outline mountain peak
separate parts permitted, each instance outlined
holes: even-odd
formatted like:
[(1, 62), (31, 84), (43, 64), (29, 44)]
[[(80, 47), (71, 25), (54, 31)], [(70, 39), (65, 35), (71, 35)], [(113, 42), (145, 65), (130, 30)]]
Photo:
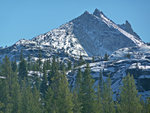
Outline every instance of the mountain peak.
[(125, 25), (131, 28), (131, 24), (126, 20)]
[(87, 11), (86, 11), (80, 16), (76, 18), (84, 17), (88, 17), (92, 15), (93, 14), (91, 14)]
[(82, 14), (91, 14), (87, 11), (86, 11)]
[[(37, 56), (36, 52), (40, 49), (38, 48), (43, 48), (43, 54), (45, 58), (49, 57), (53, 55), (56, 55), (61, 53), (61, 57), (65, 57), (68, 55), (71, 59), (71, 57), (75, 58), (79, 58), (82, 52), (82, 56), (87, 57), (87, 58), (93, 56), (103, 56), (105, 53), (110, 54), (115, 51), (121, 48), (127, 47), (131, 47), (141, 45), (144, 43), (138, 38), (136, 38), (136, 35), (131, 28), (126, 26), (130, 26), (129, 22), (127, 22), (123, 25), (118, 25), (105, 16), (101, 10), (95, 9), (94, 13), (92, 14), (87, 11), (86, 11), (82, 14), (81, 15), (65, 24), (61, 25), (59, 28), (53, 29), (53, 30), (35, 37), (31, 40), (22, 40), (18, 41), (14, 47), (10, 47), (12, 50), (12, 52), (7, 53), (10, 57), (12, 53), (13, 55), (13, 49), (16, 49), (16, 51), (20, 50), (20, 48), (22, 48), (26, 50), (26, 55), (27, 57), (30, 53), (31, 55), (36, 57)], [(0, 60), (4, 55), (0, 53)]]
[(101, 13), (103, 16), (103, 12), (96, 8), (94, 12), (93, 11), (93, 15), (100, 17)]

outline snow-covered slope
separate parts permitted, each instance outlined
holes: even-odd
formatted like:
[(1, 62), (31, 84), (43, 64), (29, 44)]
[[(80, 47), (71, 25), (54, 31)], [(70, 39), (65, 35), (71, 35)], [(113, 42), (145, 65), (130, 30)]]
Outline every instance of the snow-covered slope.
[(140, 59), (138, 60), (143, 59), (150, 59), (150, 46), (144, 45), (142, 46), (137, 46), (125, 48), (122, 48), (112, 53), (110, 57), (110, 60), (127, 59), (129, 58), (127, 56), (128, 54), (131, 59)]
[[(134, 75), (135, 80), (137, 88), (139, 92), (142, 96), (142, 98), (146, 99), (146, 97), (150, 97), (150, 63), (150, 59), (146, 59), (146, 58), (144, 59), (128, 59), (120, 60), (108, 61), (104, 61), (92, 63), (89, 64), (91, 69), (91, 74), (95, 80), (95, 85), (97, 85), (99, 78), (100, 72), (102, 72), (104, 81), (108, 78), (109, 74), (110, 75), (112, 82), (112, 86), (111, 86), (114, 93), (114, 97), (116, 97), (116, 95), (118, 95), (120, 90), (118, 89), (121, 87), (123, 78), (129, 73), (133, 75)], [(75, 69), (68, 73), (68, 76), (70, 80), (70, 82), (72, 86), (73, 87), (77, 72), (77, 71), (77, 70), (79, 67)], [(81, 70), (84, 70), (86, 66), (87, 65), (82, 65), (84, 66), (80, 66)]]
[(133, 30), (129, 32), (128, 33), (129, 29), (128, 25), (121, 26), (116, 24), (105, 16), (102, 12), (97, 9), (96, 9), (93, 14), (90, 14), (90, 13), (86, 11), (80, 16), (63, 25), (62, 25), (58, 28), (48, 32), (44, 34), (42, 34), (30, 40), (26, 40), (22, 39), (12, 46), (5, 48), (0, 49), (0, 57), (1, 59), (6, 55), (12, 58), (10, 59), (18, 58), (21, 49), (23, 50), (24, 54), (25, 57), (29, 55), (36, 57), (39, 50), (41, 50), (44, 58), (48, 58), (52, 56), (52, 55), (56, 55), (60, 57), (69, 57), (74, 59), (79, 58), (80, 55), (84, 56), (85, 59), (89, 59), (89, 57), (94, 56), (102, 56), (106, 53), (110, 54), (115, 51), (121, 48), (127, 47), (140, 46), (144, 45), (140, 38), (135, 34)]

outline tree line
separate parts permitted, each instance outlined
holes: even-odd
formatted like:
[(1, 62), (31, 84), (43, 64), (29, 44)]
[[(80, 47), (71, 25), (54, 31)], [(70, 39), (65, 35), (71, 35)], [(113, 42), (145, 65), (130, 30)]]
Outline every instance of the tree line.
[[(70, 61), (66, 64), (53, 57), (52, 61), (49, 60), (41, 61), (42, 57), (39, 53), (39, 59), (35, 62), (32, 62), (30, 56), (26, 61), (23, 57), (23, 55), (21, 52), (19, 65), (15, 60), (11, 62), (7, 56), (5, 57), (0, 65), (0, 113), (150, 113), (150, 97), (145, 101), (142, 100), (138, 94), (133, 76), (129, 74), (123, 79), (122, 87), (121, 85), (120, 89), (120, 93), (118, 97), (113, 97), (113, 92), (111, 88), (111, 81), (110, 77), (104, 82), (102, 74), (100, 71), (98, 83), (93, 79), (90, 70), (89, 64), (87, 63), (84, 72), (79, 68), (77, 71), (77, 73), (73, 87), (70, 87), (66, 73), (67, 71), (72, 69), (72, 65)], [(28, 71), (36, 71), (40, 73), (33, 76), (28, 76)], [(82, 59), (81, 62), (79, 60), (79, 66), (83, 63)]]

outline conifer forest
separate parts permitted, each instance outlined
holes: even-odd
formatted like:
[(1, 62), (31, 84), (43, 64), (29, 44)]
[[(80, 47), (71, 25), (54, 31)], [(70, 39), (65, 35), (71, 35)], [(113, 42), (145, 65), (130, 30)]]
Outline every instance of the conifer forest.
[[(81, 58), (76, 64), (77, 65), (72, 65), (72, 62), (70, 61), (67, 63), (60, 62), (55, 56), (52, 60), (41, 61), (41, 54), (36, 62), (32, 62), (29, 55), (28, 59), (24, 59), (22, 52), (20, 55), (20, 61), (16, 62), (17, 61), (10, 61), (6, 55), (5, 57), (0, 65), (0, 113), (150, 113), (150, 97), (145, 100), (141, 99), (136, 88), (135, 82), (133, 76), (129, 73), (123, 80), (122, 86), (120, 88), (120, 93), (117, 97), (113, 97), (113, 93), (111, 87), (111, 78), (110, 80), (111, 74), (104, 82), (102, 72), (99, 73), (99, 79), (97, 85), (93, 84), (95, 83), (90, 72), (89, 64)], [(74, 87), (70, 86), (68, 79), (66, 75), (66, 71), (77, 69), (77, 74), (75, 80)], [(83, 64), (87, 65), (86, 66), (86, 70), (82, 70), (78, 67)], [(30, 77), (29, 72), (38, 72), (31, 76)]]

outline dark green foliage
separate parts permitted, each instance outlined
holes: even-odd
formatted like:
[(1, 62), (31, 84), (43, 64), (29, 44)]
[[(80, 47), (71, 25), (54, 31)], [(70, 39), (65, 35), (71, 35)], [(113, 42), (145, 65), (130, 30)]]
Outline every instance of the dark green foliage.
[(32, 68), (31, 56), (29, 54), (27, 62), (28, 68), (28, 70), (29, 72)]
[(67, 66), (68, 70), (71, 70), (72, 69), (72, 65), (71, 61), (68, 61), (68, 65)]
[(138, 92), (136, 88), (135, 82), (133, 76), (129, 76), (131, 75), (129, 74), (124, 78), (123, 82), (123, 86), (121, 87), (120, 102), (121, 113), (141, 113), (142, 107), (140, 101), (140, 96), (138, 96)]
[(86, 63), (84, 60), (82, 55), (80, 55), (79, 61), (78, 65), (80, 66)]
[(82, 96), (81, 92), (82, 78), (82, 73), (80, 68), (79, 67), (78, 72), (76, 78), (75, 87), (74, 85), (73, 94), (73, 101), (74, 105), (73, 109), (73, 113), (81, 113), (82, 108), (81, 103), (81, 98), (82, 98), (81, 94)]
[(96, 99), (95, 95), (95, 91), (93, 87), (94, 83), (94, 80), (93, 80), (91, 75), (90, 72), (89, 64), (87, 64), (85, 71), (83, 74), (81, 89), (81, 99), (82, 109), (82, 113), (95, 113), (96, 111), (95, 112), (96, 107), (95, 104), (96, 106), (95, 97)]
[(109, 59), (108, 60), (109, 56), (110, 55), (106, 54), (104, 56), (104, 61), (108, 61)]
[(97, 113), (103, 113), (103, 107), (104, 107), (102, 103), (102, 98), (103, 94), (102, 96), (103, 86), (103, 81), (102, 72), (100, 71), (98, 84), (97, 88), (97, 92), (96, 95), (97, 93), (96, 97), (97, 96), (96, 100), (96, 104), (97, 108), (96, 109)]
[(52, 87), (49, 87), (45, 98), (45, 107), (44, 112), (47, 113), (58, 113), (55, 111), (58, 111), (58, 109), (56, 105), (56, 102), (53, 97), (54, 97), (54, 93), (52, 89), (50, 88)]
[(38, 66), (37, 62), (33, 62), (35, 63), (31, 63), (31, 70), (34, 71), (38, 71)]
[(40, 96), (38, 91), (37, 90), (37, 89), (32, 90), (35, 92), (33, 93), (31, 88), (28, 86), (27, 87), (24, 83), (22, 90), (22, 103), (21, 107), (22, 105), (21, 113), (42, 113), (42, 108), (41, 110), (42, 107), (39, 100), (40, 100)]
[(99, 80), (99, 84), (98, 84), (101, 91), (103, 90), (103, 82), (104, 84), (103, 78), (103, 74), (101, 70), (100, 69)]
[(31, 113), (42, 113), (42, 106), (40, 94), (39, 90), (35, 87), (37, 86), (34, 86), (32, 94), (33, 94), (33, 97), (34, 105), (32, 109), (33, 109), (33, 112)]
[(148, 99), (147, 97), (146, 108), (145, 106), (146, 112), (146, 113), (150, 113), (150, 96)]
[(74, 105), (73, 108), (73, 113), (81, 113), (82, 108), (81, 103), (79, 99), (79, 95), (76, 91), (75, 89), (73, 92), (73, 99), (72, 100)]
[(38, 71), (41, 71), (42, 60), (42, 56), (41, 51), (40, 49), (38, 55), (37, 65)]
[(103, 113), (103, 108), (102, 101), (102, 97), (100, 87), (100, 85), (98, 85), (97, 92), (96, 105), (97, 108), (96, 109), (97, 113)]
[(76, 78), (75, 88), (74, 91), (75, 89), (80, 96), (81, 91), (82, 79), (82, 73), (80, 68), (79, 67), (78, 72)]
[(1, 81), (2, 88), (1, 86), (0, 89), (2, 93), (0, 95), (1, 99), (0, 97), (0, 100), (3, 104), (4, 105), (3, 110), (3, 112), (10, 113), (20, 113), (20, 101), (21, 103), (20, 96), (20, 88), (18, 82), (17, 73), (12, 71), (11, 63), (10, 62), (7, 56), (6, 56), (3, 61), (2, 68), (2, 75), (6, 77), (6, 79), (2, 80)]
[(12, 86), (11, 95), (13, 108), (12, 112), (15, 113), (20, 113), (21, 111), (21, 99), (20, 86), (18, 82), (18, 77), (16, 72), (15, 72), (12, 79)]
[(49, 74), (48, 75), (48, 80), (50, 85), (51, 83), (53, 78), (59, 74), (58, 70), (59, 68), (58, 64), (60, 63), (56, 62), (56, 58), (54, 56), (53, 58), (51, 68), (51, 70)]
[[(0, 113), (150, 113), (150, 100), (148, 97), (147, 101), (140, 101), (140, 96), (138, 96), (133, 76), (129, 75), (125, 77), (123, 81), (123, 85), (120, 90), (120, 98), (118, 97), (116, 102), (113, 101), (113, 93), (111, 87), (111, 81), (110, 76), (104, 83), (103, 78), (103, 74), (101, 70), (98, 81), (98, 86), (93, 85), (95, 82), (91, 74), (89, 64), (85, 67), (85, 69), (83, 73), (80, 68), (78, 70), (75, 83), (73, 89), (70, 88), (66, 74), (65, 70), (70, 70), (71, 62), (68, 62), (68, 66), (62, 62), (60, 63), (54, 56), (52, 62), (52, 63), (48, 60), (41, 64), (37, 62), (33, 63), (29, 58), (27, 63), (23, 56), (23, 51), (21, 51), (19, 66), (18, 67), (16, 61), (10, 62), (8, 57), (6, 56), (3, 60), (2, 64), (0, 64), (0, 76), (3, 76), (5, 78), (0, 78)], [(27, 76), (27, 69), (31, 71), (37, 71), (42, 73), (40, 77), (36, 76)], [(40, 54), (38, 59), (41, 59)]]
[(25, 77), (27, 77), (27, 63), (25, 59), (23, 58), (23, 54), (21, 50), (20, 60), (19, 67), (19, 78), (20, 80), (24, 80)]
[(15, 72), (17, 71), (17, 65), (16, 60), (11, 63), (12, 71)]
[(21, 48), (20, 57), (20, 61), (23, 60), (24, 56), (23, 58), (23, 50)]
[(4, 104), (0, 102), (0, 113), (3, 113), (4, 105)]
[(68, 84), (69, 86), (67, 79), (65, 75), (65, 72), (62, 72), (61, 75), (58, 71), (51, 79), (51, 84), (49, 88), (48, 89), (48, 93), (46, 95), (46, 100), (49, 100), (47, 101), (46, 102), (46, 111), (49, 113), (74, 113), (72, 112), (73, 106), (72, 99), (72, 95), (69, 89)]
[(46, 60), (45, 64), (46, 70), (50, 70), (51, 68), (51, 63), (49, 58), (48, 60)]
[(40, 88), (41, 94), (42, 92), (42, 94), (44, 98), (47, 91), (48, 87), (48, 82), (46, 68), (46, 63), (44, 63), (43, 68), (43, 73), (42, 82)]
[(65, 70), (69, 70), (67, 68), (69, 67), (66, 68), (65, 64), (62, 62), (59, 64), (59, 70), (62, 70), (60, 71)]
[(111, 87), (111, 81), (110, 76), (106, 81), (105, 83), (104, 81), (102, 93), (102, 97), (103, 111), (105, 113), (115, 113), (115, 107), (114, 109), (115, 105), (112, 97), (113, 95), (113, 93)]
[[(35, 80), (35, 85), (38, 90), (40, 90), (41, 82), (40, 78), (37, 74), (35, 78), (34, 76)], [(40, 76), (41, 76), (41, 75), (40, 74)]]
[(4, 59), (3, 58), (2, 68), (1, 66), (1, 71), (2, 73), (1, 74), (6, 77), (10, 77), (12, 72), (11, 64), (8, 57), (6, 55)]
[(5, 56), (4, 60), (3, 58), (2, 71), (2, 75), (6, 77), (6, 80), (3, 80), (2, 86), (3, 84), (3, 86), (1, 90), (2, 94), (1, 95), (1, 100), (0, 101), (4, 104), (4, 108), (3, 112), (11, 113), (13, 110), (13, 106), (11, 100), (12, 100), (11, 96), (12, 86), (12, 71), (11, 64), (7, 56)]
[(93, 55), (92, 60), (93, 63), (95, 61), (95, 57)]

